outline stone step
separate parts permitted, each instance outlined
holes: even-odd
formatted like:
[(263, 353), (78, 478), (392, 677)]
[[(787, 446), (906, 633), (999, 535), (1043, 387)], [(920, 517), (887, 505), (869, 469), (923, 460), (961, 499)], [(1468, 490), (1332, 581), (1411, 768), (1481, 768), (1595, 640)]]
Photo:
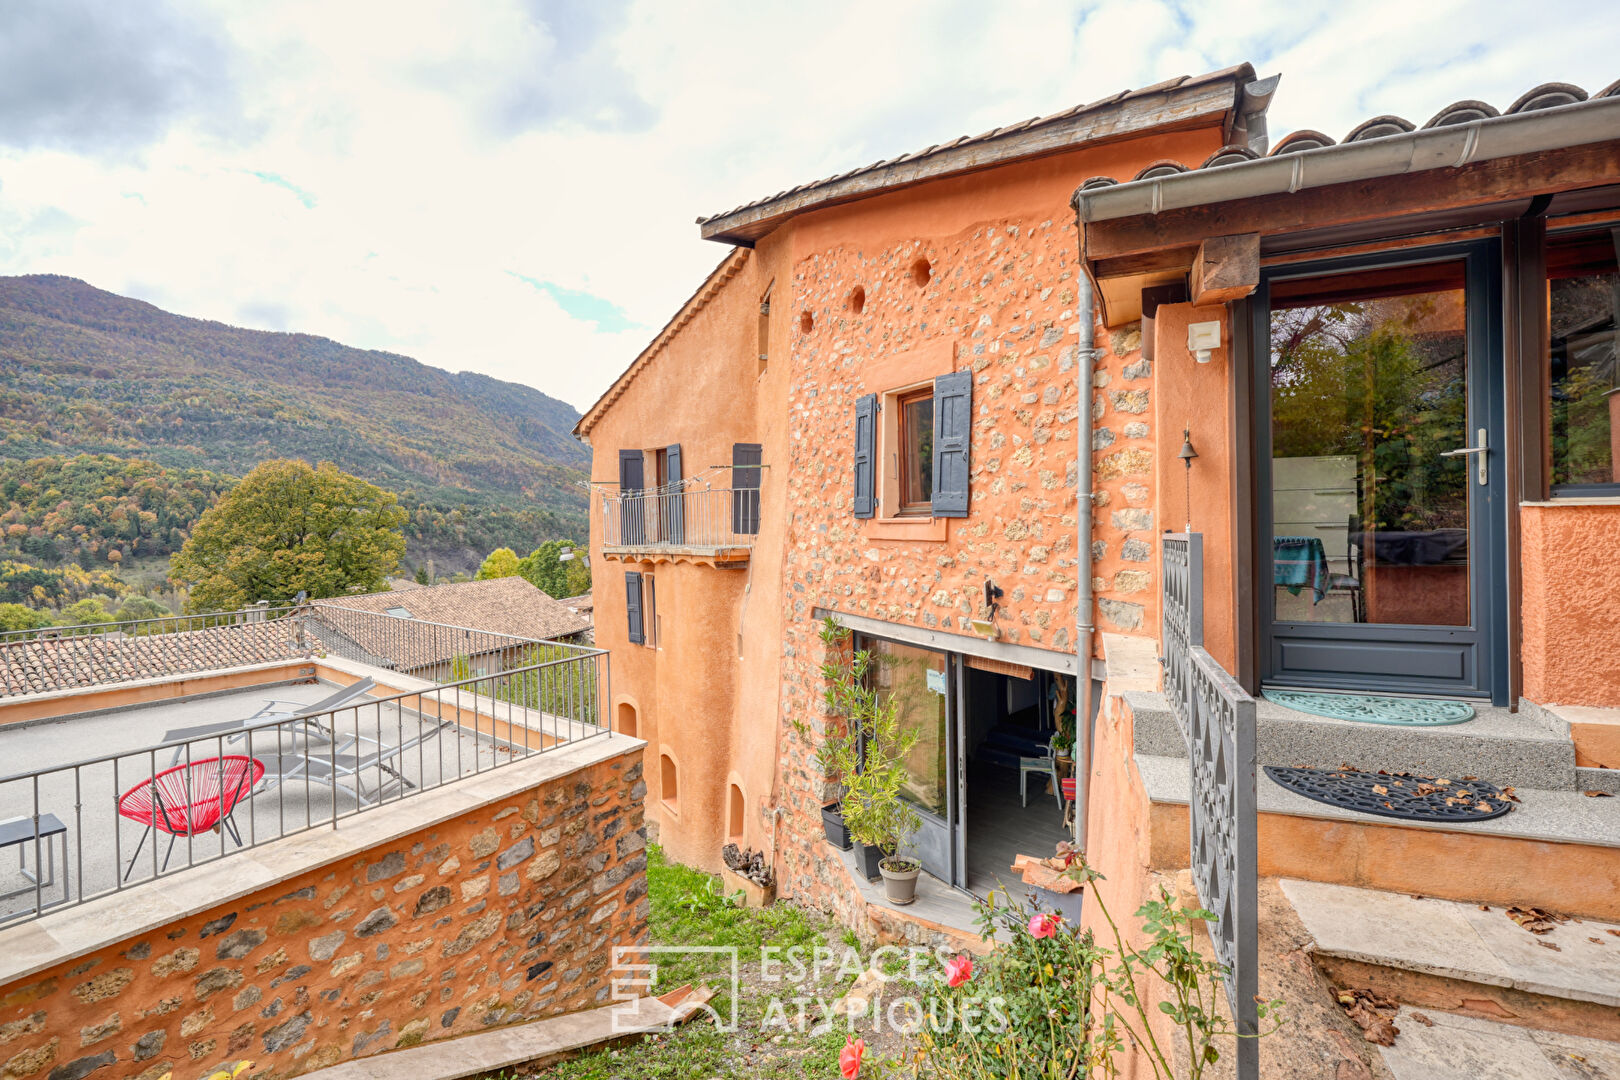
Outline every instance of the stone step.
[(1487, 1018), (1530, 1028), (1620, 1040), (1620, 924), (1573, 920), (1557, 923), (1544, 933), (1532, 933), (1510, 918), (1504, 908), (1285, 878), (1278, 883), (1312, 940), (1312, 958), (1340, 989), (1366, 988), (1407, 1005)]
[[(1273, 783), (1262, 771), (1257, 780), (1260, 875), (1297, 878), (1498, 905), (1536, 906), (1568, 914), (1620, 921), (1620, 798), (1590, 798), (1574, 790), (1517, 789), (1520, 802), (1505, 816), (1481, 822), (1422, 822), (1376, 816), (1319, 803)], [(1133, 759), (1152, 807), (1151, 855), (1156, 869), (1179, 869), (1188, 865), (1187, 812), (1190, 786), (1187, 759), (1137, 754)]]
[(1391, 1047), (1379, 1047), (1382, 1063), (1395, 1080), (1620, 1080), (1620, 1043), (1572, 1035), (1528, 1029), (1486, 1019), (1403, 1007), (1394, 1020), (1400, 1033)]
[[(1421, 728), (1338, 720), (1299, 712), (1260, 698), (1256, 707), (1257, 749), (1260, 764), (1333, 768), (1346, 765), (1369, 771), (1409, 772), (1439, 776), (1474, 776), (1499, 785), (1556, 791), (1576, 788), (1575, 752), (1567, 723), (1550, 714), (1530, 709), (1516, 713), (1483, 705), (1474, 719), (1461, 724)], [(1122, 695), (1133, 714), (1135, 752), (1157, 756), (1185, 756), (1184, 740), (1166, 699), (1158, 692), (1129, 692)]]
[(1620, 796), (1620, 769), (1612, 768), (1576, 767), (1576, 788), (1581, 791), (1602, 791), (1614, 796)]

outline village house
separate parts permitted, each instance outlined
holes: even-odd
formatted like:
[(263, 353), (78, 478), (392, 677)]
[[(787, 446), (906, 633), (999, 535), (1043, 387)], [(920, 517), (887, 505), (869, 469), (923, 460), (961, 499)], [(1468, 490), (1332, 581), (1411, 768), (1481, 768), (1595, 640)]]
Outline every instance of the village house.
[[(1119, 914), (1190, 868), (1224, 961), (1253, 955), (1256, 936), (1302, 925), (1325, 969), (1379, 984), (1402, 1002), (1616, 1040), (1620, 978), (1527, 980), (1522, 945), (1493, 922), (1438, 975), (1386, 928), (1469, 921), (1507, 904), (1620, 921), (1620, 808), (1620, 709), (1620, 379), (1615, 338), (1620, 299), (1620, 90), (1543, 84), (1505, 107), (1459, 101), (1420, 126), (1394, 115), (1370, 118), (1338, 141), (1312, 130), (1270, 139), (1265, 113), (1279, 82), (1243, 66), (1145, 88), (809, 183), (699, 221), (701, 235), (734, 248), (576, 427), (593, 449), (592, 552), (616, 729), (647, 741), (648, 817), (673, 859), (714, 869), (727, 842), (765, 852), (784, 894), (881, 936), (946, 934), (951, 900), (1011, 879), (1010, 860), (1076, 837), (1108, 880), (1097, 888)], [(927, 873), (916, 914), (890, 907), (824, 835), (820, 809), (836, 792), (817, 767), (825, 618), (850, 629), (919, 740), (906, 793), (924, 821), (913, 845)], [(1342, 795), (1378, 769), (1505, 788), (1487, 817), (1456, 798), (1418, 821)], [(1565, 957), (1607, 971), (1600, 938), (1570, 932)], [(1235, 964), (1234, 1000), (1249, 1001), (1263, 978), (1250, 960)]]

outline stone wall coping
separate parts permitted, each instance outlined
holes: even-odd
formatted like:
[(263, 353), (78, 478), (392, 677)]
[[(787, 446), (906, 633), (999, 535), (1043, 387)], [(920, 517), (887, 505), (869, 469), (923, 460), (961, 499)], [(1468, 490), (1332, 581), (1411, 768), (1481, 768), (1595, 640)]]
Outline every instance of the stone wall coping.
[(486, 772), (325, 826), (278, 839), (191, 870), (146, 882), (0, 931), (0, 987), (78, 957), (84, 956), (287, 881), (320, 866), (341, 863), (367, 851), (612, 758), (639, 752), (646, 744), (640, 739), (610, 733), (545, 751)]

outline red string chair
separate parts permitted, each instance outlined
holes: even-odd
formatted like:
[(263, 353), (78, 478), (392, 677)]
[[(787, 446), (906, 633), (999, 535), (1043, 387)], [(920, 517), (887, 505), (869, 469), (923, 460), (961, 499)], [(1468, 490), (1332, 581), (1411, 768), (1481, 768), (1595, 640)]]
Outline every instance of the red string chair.
[(126, 881), (148, 835), (155, 830), (171, 834), (171, 841), (162, 866), (165, 871), (178, 836), (191, 836), (223, 827), (240, 847), (242, 842), (232, 816), (237, 805), (263, 777), (265, 767), (259, 760), (242, 755), (225, 755), (168, 768), (134, 786), (120, 796), (117, 803), (118, 816), (147, 826), (124, 874)]

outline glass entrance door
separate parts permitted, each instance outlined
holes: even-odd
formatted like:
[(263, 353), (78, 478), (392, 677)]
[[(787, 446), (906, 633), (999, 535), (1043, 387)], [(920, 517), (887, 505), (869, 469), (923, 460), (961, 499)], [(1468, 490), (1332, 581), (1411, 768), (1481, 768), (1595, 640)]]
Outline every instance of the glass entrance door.
[(872, 653), (871, 677), (883, 700), (895, 704), (902, 729), (917, 734), (917, 740), (906, 761), (907, 780), (901, 794), (918, 812), (922, 824), (907, 853), (919, 856), (926, 871), (947, 882), (955, 883), (955, 833), (952, 826), (959, 814), (956, 778), (956, 711), (952, 706), (952, 666), (946, 653), (864, 636), (856, 644)]
[(1263, 411), (1259, 447), (1264, 678), (1275, 685), (1472, 695), (1505, 694), (1505, 669), (1498, 654), (1503, 641), (1501, 369), (1489, 248), (1478, 246), (1444, 257), (1394, 264), (1343, 263), (1273, 273), (1257, 300), (1257, 411)]

